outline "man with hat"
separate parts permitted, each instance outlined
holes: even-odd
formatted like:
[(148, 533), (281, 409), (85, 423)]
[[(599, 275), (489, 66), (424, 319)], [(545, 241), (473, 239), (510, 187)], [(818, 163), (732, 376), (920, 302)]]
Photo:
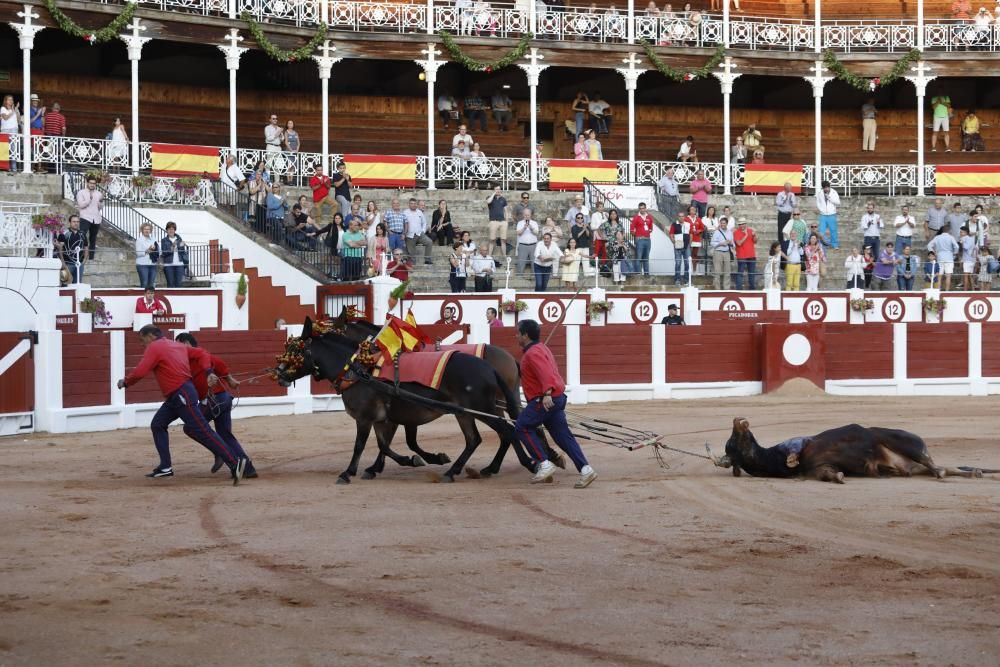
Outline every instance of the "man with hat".
[(743, 274), (746, 270), (749, 290), (755, 290), (756, 260), (756, 253), (755, 246), (757, 239), (755, 231), (748, 227), (746, 217), (740, 217), (737, 224), (737, 228), (733, 235), (737, 265), (737, 270), (735, 280), (735, 290), (743, 290)]
[(662, 318), (660, 323), (666, 325), (685, 325), (684, 318), (679, 315), (678, 305), (674, 304), (670, 304), (668, 307), (668, 315)]

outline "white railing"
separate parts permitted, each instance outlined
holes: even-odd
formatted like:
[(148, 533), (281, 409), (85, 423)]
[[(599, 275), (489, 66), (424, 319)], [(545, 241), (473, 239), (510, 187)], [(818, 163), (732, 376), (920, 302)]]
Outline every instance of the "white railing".
[(42, 204), (32, 204), (16, 202), (0, 202), (0, 256), (28, 257), (40, 250), (45, 251), (44, 257), (51, 256), (51, 250), (53, 246), (53, 236), (51, 232), (33, 227), (32, 222), (33, 216), (42, 213), (49, 206)]
[[(425, 3), (357, 2), (342, 0), (234, 0), (234, 19), (244, 10), (260, 22), (285, 24), (308, 28), (321, 24), (325, 1), (327, 22), (331, 29), (358, 32), (427, 33), (427, 7)], [(529, 30), (528, 3), (469, 2), (467, 7), (457, 8), (455, 2), (434, 2), (433, 28), (462, 36), (479, 37), (518, 38)], [(913, 19), (881, 18), (822, 21), (823, 46), (839, 52), (901, 52), (916, 47), (917, 25)], [(573, 6), (564, 8), (555, 4), (536, 13), (537, 38), (563, 41), (624, 42), (628, 33), (628, 19), (623, 7), (614, 12)], [(649, 15), (643, 10), (636, 12), (634, 19), (635, 36), (659, 45), (713, 47), (724, 44), (723, 15), (698, 12)], [(763, 50), (809, 51), (814, 48), (816, 36), (813, 20), (782, 17), (745, 16), (731, 16), (729, 34), (732, 47)], [(934, 51), (1000, 50), (1000, 25), (977, 26), (974, 22), (931, 18), (925, 22), (925, 50)], [(229, 0), (138, 0), (140, 6), (210, 16), (229, 17)], [(98, 0), (106, 4), (122, 4), (121, 0)]]

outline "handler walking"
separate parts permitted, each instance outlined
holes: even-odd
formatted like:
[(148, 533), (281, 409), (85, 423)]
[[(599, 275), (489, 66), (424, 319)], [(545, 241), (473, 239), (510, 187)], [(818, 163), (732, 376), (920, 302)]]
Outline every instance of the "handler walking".
[(522, 388), (528, 403), (518, 417), (515, 426), (518, 437), (535, 459), (539, 461), (532, 483), (544, 482), (550, 479), (557, 467), (547, 459), (544, 446), (535, 430), (543, 424), (558, 446), (569, 455), (581, 475), (574, 488), (585, 488), (597, 477), (568, 426), (565, 415), (565, 383), (559, 372), (552, 352), (540, 341), (540, 327), (537, 321), (526, 319), (519, 322), (517, 328), (517, 341), (524, 351), (521, 361)]
[(188, 349), (179, 343), (164, 339), (160, 328), (146, 324), (138, 333), (145, 350), (142, 360), (131, 373), (116, 383), (119, 389), (133, 385), (152, 371), (166, 400), (154, 416), (150, 424), (156, 449), (160, 457), (160, 463), (147, 477), (156, 478), (173, 476), (169, 447), (168, 424), (179, 418), (183, 421), (188, 434), (214, 454), (221, 457), (231, 471), (235, 486), (242, 479), (247, 460), (233, 454), (217, 433), (213, 431), (205, 419), (199, 405), (197, 392), (192, 381)]

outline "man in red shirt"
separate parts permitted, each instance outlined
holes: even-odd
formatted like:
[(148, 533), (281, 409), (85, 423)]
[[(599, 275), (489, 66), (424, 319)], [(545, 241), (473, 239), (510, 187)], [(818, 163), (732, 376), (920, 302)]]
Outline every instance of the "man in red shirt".
[(559, 372), (552, 352), (540, 341), (540, 327), (537, 321), (526, 319), (519, 322), (517, 328), (517, 340), (524, 352), (520, 363), (522, 387), (528, 403), (516, 419), (515, 429), (520, 440), (535, 459), (539, 461), (532, 483), (547, 482), (555, 472), (556, 467), (546, 456), (544, 445), (535, 431), (539, 426), (544, 425), (558, 446), (570, 456), (581, 475), (574, 488), (585, 488), (597, 477), (596, 473), (587, 460), (567, 424), (565, 416), (565, 383)]
[(387, 265), (386, 270), (389, 275), (403, 282), (409, 281), (409, 272), (413, 268), (411, 264), (404, 259), (402, 250), (398, 249), (394, 249), (392, 255), (392, 259)]
[[(143, 358), (133, 371), (117, 383), (119, 389), (133, 385), (152, 371), (166, 400), (154, 416), (150, 424), (156, 449), (160, 457), (160, 463), (147, 477), (156, 478), (173, 476), (167, 429), (170, 423), (179, 418), (184, 422), (186, 433), (224, 461), (231, 470), (234, 486), (242, 479), (247, 462), (246, 458), (237, 457), (215, 431), (211, 429), (199, 407), (198, 396), (192, 378), (188, 348), (178, 343), (163, 338), (161, 330), (153, 325), (145, 325), (139, 332), (139, 337), (145, 348)], [(203, 374), (213, 373), (210, 369)]]
[(323, 212), (323, 205), (331, 207), (331, 219), (333, 210), (339, 210), (339, 206), (335, 201), (331, 195), (332, 182), (329, 176), (325, 175), (322, 166), (316, 168), (315, 173), (309, 180), (309, 186), (312, 191), (314, 205), (312, 210), (316, 213), (312, 216), (317, 223), (321, 221)]
[(740, 217), (738, 221), (737, 228), (733, 235), (736, 248), (735, 253), (737, 261), (737, 271), (735, 277), (735, 290), (743, 290), (743, 274), (745, 270), (748, 277), (748, 290), (755, 290), (756, 260), (756, 253), (755, 246), (757, 239), (755, 231), (747, 226), (747, 219)]
[(155, 290), (152, 288), (145, 288), (143, 297), (138, 297), (135, 308), (135, 313), (159, 315), (164, 315), (168, 312), (163, 302), (155, 297)]
[[(228, 388), (238, 389), (240, 383), (232, 374), (226, 363), (220, 358), (199, 347), (196, 338), (190, 333), (184, 332), (176, 336), (175, 340), (188, 347), (189, 357), (193, 380), (206, 421), (214, 423), (215, 430), (226, 443), (230, 450), (239, 458), (245, 458), (247, 462), (243, 478), (257, 478), (257, 473), (251, 461), (232, 431), (232, 415), (233, 397)], [(218, 454), (210, 471), (216, 473), (225, 462)], [(210, 372), (214, 372), (216, 381), (210, 385), (209, 378)], [(194, 439), (193, 434), (185, 424), (184, 432)]]
[(651, 244), (651, 235), (654, 224), (652, 216), (647, 211), (646, 203), (639, 203), (638, 212), (631, 221), (630, 230), (635, 242), (636, 254), (639, 273), (649, 275), (649, 259)]

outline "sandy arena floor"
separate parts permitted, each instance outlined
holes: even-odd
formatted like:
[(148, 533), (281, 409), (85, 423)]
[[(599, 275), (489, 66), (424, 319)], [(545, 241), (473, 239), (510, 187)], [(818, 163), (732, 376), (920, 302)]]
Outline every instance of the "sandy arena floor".
[[(511, 455), (499, 478), (430, 484), (428, 470), (389, 466), (381, 478), (337, 487), (334, 476), (348, 464), (353, 425), (345, 414), (241, 420), (236, 427), (262, 476), (234, 489), (222, 476), (210, 476), (208, 453), (179, 434), (173, 439), (177, 477), (154, 481), (142, 477), (156, 461), (147, 430), (60, 437), (44, 434), (0, 441), (0, 665), (563, 665), (1000, 665), (1000, 485), (996, 479), (851, 479), (845, 487), (815, 482), (735, 478), (705, 461), (671, 454), (671, 470), (660, 470), (649, 454), (584, 444), (601, 477), (588, 490), (573, 490), (575, 475), (561, 470), (554, 485), (533, 486)], [(875, 425), (906, 426), (926, 437), (937, 463), (1000, 467), (999, 398), (850, 399), (786, 397), (594, 405), (589, 412), (671, 434), (668, 443), (700, 452), (708, 439), (719, 453), (735, 415), (745, 415), (762, 444), (856, 420)], [(446, 418), (421, 431), (427, 450), (459, 453), (457, 424)], [(490, 436), (472, 461), (481, 468), (494, 452), (495, 437)], [(373, 440), (362, 466), (372, 461)]]

